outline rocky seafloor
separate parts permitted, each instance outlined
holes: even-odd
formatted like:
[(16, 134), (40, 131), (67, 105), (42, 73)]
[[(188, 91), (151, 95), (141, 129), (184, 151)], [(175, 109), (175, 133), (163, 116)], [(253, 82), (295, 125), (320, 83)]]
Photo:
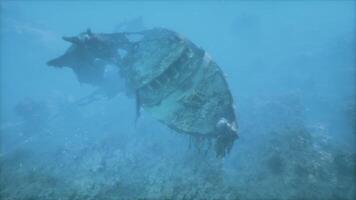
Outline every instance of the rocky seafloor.
[[(3, 153), (1, 157), (0, 196), (2, 200), (91, 200), (146, 199), (256, 199), (355, 199), (356, 195), (356, 154), (336, 141), (328, 128), (318, 123), (306, 123), (302, 109), (291, 97), (285, 98), (253, 101), (248, 113), (240, 117), (240, 137), (230, 155), (223, 159), (216, 158), (212, 150), (196, 148), (188, 136), (175, 133), (147, 116), (143, 117), (135, 128), (130, 122), (133, 116), (123, 119), (120, 113), (127, 113), (126, 110), (118, 110), (108, 115), (106, 111), (118, 101), (102, 102), (82, 108), (72, 108), (64, 114), (48, 122), (46, 126), (27, 134), (22, 124), (2, 131), (4, 141), (11, 136), (26, 141), (20, 145), (14, 141), (14, 147)], [(278, 115), (270, 114), (278, 111)]]

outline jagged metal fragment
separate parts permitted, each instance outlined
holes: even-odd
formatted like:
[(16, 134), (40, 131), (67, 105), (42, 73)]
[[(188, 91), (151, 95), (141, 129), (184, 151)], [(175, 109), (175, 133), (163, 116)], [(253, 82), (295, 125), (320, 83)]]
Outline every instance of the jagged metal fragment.
[(121, 75), (125, 79), (127, 88), (136, 95), (137, 106), (141, 107), (155, 118), (176, 131), (198, 137), (215, 139), (215, 149), (218, 156), (223, 156), (231, 150), (234, 141), (237, 137), (237, 127), (233, 104), (233, 100), (226, 81), (220, 68), (209, 56), (206, 52), (187, 39), (172, 31), (165, 29), (153, 29), (137, 32), (125, 32), (109, 34), (93, 34), (90, 30), (75, 37), (63, 37), (72, 44), (68, 51), (61, 57), (48, 62), (49, 65), (60, 67), (66, 66), (72, 68), (80, 81), (95, 85), (102, 86), (105, 81), (103, 74), (106, 65), (113, 65), (118, 67)]

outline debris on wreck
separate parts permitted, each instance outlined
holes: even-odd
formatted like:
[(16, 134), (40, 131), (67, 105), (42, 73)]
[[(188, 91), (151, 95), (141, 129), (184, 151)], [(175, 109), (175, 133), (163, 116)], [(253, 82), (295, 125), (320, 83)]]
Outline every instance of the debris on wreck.
[(120, 76), (124, 81), (127, 94), (135, 96), (137, 108), (137, 117), (140, 113), (140, 108), (149, 113), (156, 119), (178, 132), (188, 134), (197, 138), (205, 138), (214, 140), (215, 148), (218, 157), (224, 157), (232, 148), (234, 141), (238, 138), (236, 118), (233, 107), (233, 99), (221, 69), (209, 56), (204, 50), (198, 47), (189, 40), (175, 32), (161, 28), (133, 32), (104, 33), (94, 34), (89, 30), (74, 37), (62, 37), (71, 44), (70, 48), (61, 56), (48, 62), (48, 65), (58, 67), (68, 67), (72, 69), (81, 83), (85, 83), (100, 87), (106, 87), (106, 79), (104, 75), (108, 66), (116, 66)]

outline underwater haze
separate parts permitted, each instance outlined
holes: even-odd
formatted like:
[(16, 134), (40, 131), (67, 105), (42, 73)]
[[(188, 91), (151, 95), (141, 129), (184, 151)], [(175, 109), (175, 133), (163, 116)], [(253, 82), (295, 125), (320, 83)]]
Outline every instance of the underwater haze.
[[(348, 1), (162, 1), (13, 1), (1, 0), (0, 4), (1, 30), (0, 40), (1, 53), (0, 200), (134, 200), (138, 199), (265, 200), (356, 200), (356, 1)], [(230, 152), (224, 156), (217, 156), (214, 147), (194, 135), (178, 131), (157, 119), (157, 113), (151, 113), (149, 109), (140, 108), (138, 103), (121, 80), (129, 77), (113, 77), (114, 81), (104, 87), (81, 82), (73, 69), (48, 66), (47, 62), (64, 54), (70, 45), (62, 36), (76, 36), (89, 28), (93, 34), (106, 33), (135, 32), (157, 28), (168, 29), (186, 38), (208, 53), (223, 73), (233, 100), (238, 136)], [(194, 115), (195, 119), (190, 121), (196, 127), (202, 116)], [(112, 76), (119, 74), (117, 68), (108, 69)], [(151, 56), (141, 62), (150, 63)]]

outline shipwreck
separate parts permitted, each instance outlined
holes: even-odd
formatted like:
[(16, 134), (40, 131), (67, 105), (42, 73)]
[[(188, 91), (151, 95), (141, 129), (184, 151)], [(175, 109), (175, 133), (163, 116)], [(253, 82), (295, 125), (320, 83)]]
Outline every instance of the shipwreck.
[(103, 33), (93, 33), (89, 30), (73, 37), (62, 37), (71, 44), (70, 48), (61, 56), (48, 62), (48, 65), (61, 68), (68, 67), (72, 69), (80, 82), (90, 84), (107, 91), (111, 91), (110, 95), (114, 94), (119, 90), (112, 89), (116, 84), (115, 79), (107, 80), (107, 66), (113, 66), (119, 69), (115, 73), (125, 81), (125, 87), (129, 94), (136, 98), (137, 116), (139, 116), (141, 108), (146, 112), (150, 113), (153, 117), (177, 132), (191, 135), (193, 138), (204, 139), (212, 141), (217, 157), (223, 157), (229, 152), (238, 136), (236, 117), (233, 106), (233, 99), (225, 78), (220, 68), (203, 49), (199, 47), (183, 36), (173, 31), (161, 28), (153, 29), (135, 32)]

